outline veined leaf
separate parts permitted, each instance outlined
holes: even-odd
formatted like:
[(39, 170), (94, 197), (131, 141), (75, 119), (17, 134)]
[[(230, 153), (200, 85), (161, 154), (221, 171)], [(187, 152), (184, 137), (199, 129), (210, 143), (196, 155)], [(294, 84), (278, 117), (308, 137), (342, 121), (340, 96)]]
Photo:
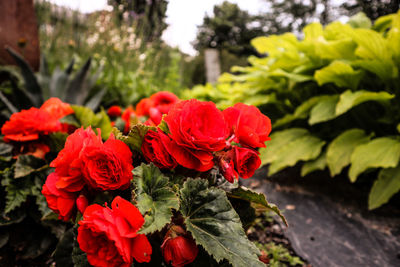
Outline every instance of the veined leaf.
[(356, 147), (369, 141), (372, 136), (367, 136), (363, 130), (359, 129), (351, 129), (344, 132), (337, 137), (328, 145), (327, 150), (327, 156), (326, 161), (332, 177), (340, 173), (344, 167), (350, 164), (351, 156), (353, 152)]
[(379, 173), (378, 179), (374, 183), (369, 195), (368, 206), (370, 210), (375, 209), (379, 207), (388, 202), (391, 197), (395, 194), (400, 191), (400, 165), (395, 168), (382, 169)]
[(241, 186), (237, 188), (236, 188), (229, 192), (227, 192), (228, 197), (232, 198), (236, 198), (244, 200), (258, 204), (263, 206), (271, 210), (277, 214), (282, 220), (285, 224), (287, 227), (288, 225), (286, 219), (276, 205), (268, 202), (264, 194), (255, 192), (248, 188)]
[(390, 59), (391, 55), (389, 50), (388, 50), (386, 45), (386, 41), (381, 34), (375, 31), (368, 29), (354, 29), (351, 31), (349, 31), (350, 36), (354, 39), (358, 46), (355, 52), (357, 56), (366, 59), (377, 59), (386, 60)]
[(342, 114), (346, 112), (355, 106), (367, 101), (385, 101), (391, 99), (395, 97), (395, 95), (392, 95), (386, 92), (373, 92), (362, 90), (361, 90), (354, 92), (347, 90), (340, 95), (340, 98), (336, 106), (336, 111), (335, 111), (337, 116)]
[(312, 172), (319, 170), (324, 170), (326, 167), (326, 151), (324, 151), (314, 160), (305, 162), (303, 165), (301, 169), (301, 176), (303, 177)]
[(101, 135), (103, 139), (108, 139), (112, 130), (112, 127), (110, 119), (104, 109), (102, 107), (101, 111), (96, 114), (96, 115), (99, 119), (97, 124), (96, 127), (101, 129)]
[(179, 201), (178, 197), (172, 189), (168, 186), (169, 181), (168, 177), (164, 176), (161, 172), (155, 165), (151, 163), (149, 165), (143, 164), (133, 170), (134, 178), (133, 182), (136, 186), (136, 197), (137, 207), (144, 216), (145, 220), (145, 223), (139, 232), (146, 234), (161, 230), (165, 225), (171, 221), (172, 213), (172, 209), (179, 209)]
[(262, 148), (259, 150), (260, 154), (260, 157), (262, 161), (262, 165), (270, 163), (276, 160), (279, 151), (284, 145), (304, 136), (308, 134), (308, 132), (306, 129), (296, 128), (291, 128), (291, 129), (275, 132), (270, 136), (271, 140), (266, 148)]
[(356, 89), (363, 75), (362, 71), (357, 71), (353, 69), (350, 65), (340, 61), (334, 61), (329, 65), (315, 72), (314, 77), (320, 86), (329, 83), (333, 83), (339, 87)]
[(92, 128), (96, 128), (95, 127), (98, 123), (100, 119), (101, 118), (97, 117), (95, 113), (90, 109), (86, 107), (74, 105), (71, 105), (72, 109), (74, 110), (74, 114), (78, 121), (79, 121), (80, 125), (85, 127), (92, 126)]
[(72, 109), (74, 110), (74, 114), (77, 119), (82, 126), (86, 127), (90, 126), (94, 129), (99, 128), (101, 129), (101, 135), (103, 139), (107, 139), (109, 136), (112, 130), (112, 128), (110, 120), (103, 108), (99, 113), (95, 114), (91, 109), (83, 106), (71, 105)]
[(9, 144), (2, 142), (0, 142), (0, 161), (11, 161), (12, 157), (12, 154), (13, 146)]
[(39, 170), (40, 168), (44, 166), (44, 162), (42, 159), (35, 157), (31, 155), (20, 155), (17, 160), (15, 166), (15, 173), (14, 178), (19, 178), (24, 177), (34, 172)]
[(0, 172), (2, 176), (1, 185), (4, 186), (6, 194), (6, 201), (4, 211), (5, 215), (11, 212), (22, 205), (26, 201), (28, 196), (36, 193), (41, 186), (41, 184), (33, 182), (30, 176), (28, 176), (18, 179), (14, 179), (13, 175), (14, 173), (11, 168)]
[(326, 98), (318, 102), (312, 109), (310, 113), (310, 117), (308, 121), (309, 124), (312, 125), (330, 120), (336, 117), (335, 110), (339, 97), (338, 95), (333, 95), (328, 98)]
[(382, 138), (377, 138), (365, 144), (360, 145), (356, 148), (352, 154), (351, 159), (351, 166), (349, 172), (349, 177), (351, 182), (355, 182), (359, 174), (360, 174), (369, 168), (385, 168), (396, 167), (399, 161), (400, 157), (400, 141), (389, 137), (380, 137)]
[(390, 59), (385, 60), (381, 59), (374, 59), (372, 60), (357, 60), (352, 63), (353, 66), (359, 67), (377, 75), (379, 78), (386, 82), (387, 82), (394, 78), (398, 77), (398, 70), (395, 65), (393, 61)]
[(187, 230), (192, 234), (197, 244), (201, 245), (215, 260), (219, 262), (225, 258), (235, 267), (257, 266), (261, 267), (266, 266), (257, 258), (260, 252), (253, 243), (248, 240), (241, 223), (240, 218), (230, 203), (224, 191), (213, 187), (208, 189), (208, 181), (203, 179), (193, 179), (189, 178), (184, 184), (180, 191), (181, 201), (181, 212), (184, 217)]
[(287, 167), (293, 166), (298, 162), (312, 160), (318, 157), (325, 142), (310, 134), (307, 130), (299, 128), (292, 128), (284, 131), (276, 132), (272, 135), (268, 146), (260, 151), (263, 164), (270, 163), (269, 170), (269, 176)]
[(130, 131), (126, 137), (125, 136), (120, 139), (128, 145), (130, 146), (130, 148), (142, 154), (141, 150), (141, 146), (144, 139), (144, 137), (148, 130), (152, 130), (156, 131), (156, 127), (152, 126), (148, 126), (141, 123), (138, 123), (132, 126)]

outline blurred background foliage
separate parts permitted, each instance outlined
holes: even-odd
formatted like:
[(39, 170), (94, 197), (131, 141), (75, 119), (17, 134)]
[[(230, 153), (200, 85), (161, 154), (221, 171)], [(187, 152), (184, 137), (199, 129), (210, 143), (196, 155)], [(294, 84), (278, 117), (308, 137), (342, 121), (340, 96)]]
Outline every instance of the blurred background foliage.
[(41, 52), (48, 60), (50, 71), (59, 66), (64, 69), (73, 57), (76, 61), (78, 66), (90, 57), (93, 57), (92, 71), (101, 70), (97, 81), (97, 85), (108, 89), (102, 103), (106, 106), (117, 103), (123, 106), (135, 103), (140, 99), (160, 90), (165, 90), (177, 93), (186, 85), (182, 73), (185, 68), (186, 56), (178, 50), (167, 45), (159, 38), (166, 26), (165, 21), (166, 1), (116, 1), (108, 1), (114, 8), (110, 11), (101, 11), (85, 14), (65, 8), (56, 6), (46, 1), (36, 1), (35, 5), (39, 27)]

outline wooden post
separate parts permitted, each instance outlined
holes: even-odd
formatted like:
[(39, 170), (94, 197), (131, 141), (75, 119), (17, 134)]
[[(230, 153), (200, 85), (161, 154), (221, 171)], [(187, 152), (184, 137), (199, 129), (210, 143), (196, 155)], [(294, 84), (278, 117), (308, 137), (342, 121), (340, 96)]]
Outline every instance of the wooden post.
[(206, 81), (209, 83), (216, 83), (221, 73), (220, 63), (219, 58), (219, 51), (216, 49), (206, 49), (205, 52), (205, 59), (206, 77)]
[(36, 72), (39, 68), (40, 62), (40, 54), (38, 29), (33, 0), (0, 0), (0, 65), (15, 65), (15, 62), (5, 49), (6, 45), (12, 48), (22, 55)]

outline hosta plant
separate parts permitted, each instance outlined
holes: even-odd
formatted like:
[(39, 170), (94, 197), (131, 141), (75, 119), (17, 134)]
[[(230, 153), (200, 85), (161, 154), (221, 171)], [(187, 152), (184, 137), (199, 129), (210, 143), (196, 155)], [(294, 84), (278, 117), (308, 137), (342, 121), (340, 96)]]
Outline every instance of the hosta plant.
[(324, 27), (318, 23), (307, 25), (303, 30), (304, 37), (299, 39), (292, 33), (255, 38), (252, 43), (259, 53), (267, 55), (263, 58), (249, 57), (250, 66), (232, 69), (240, 74), (222, 74), (214, 92), (211, 86), (193, 88), (192, 92), (188, 91), (185, 95), (218, 101), (217, 106), (222, 107), (239, 102), (256, 105), (270, 116), (275, 130), (269, 148), (260, 150), (263, 164), (269, 164), (270, 175), (301, 162), (301, 175), (304, 176), (314, 171), (327, 169), (332, 177), (342, 173), (348, 175), (351, 182), (356, 182), (360, 176), (369, 175), (376, 177), (369, 195), (368, 207), (373, 210), (385, 203), (400, 190), (400, 104), (400, 78), (399, 74), (400, 62), (400, 12), (379, 18), (373, 24), (362, 14), (355, 16), (346, 24), (339, 22), (330, 23)]
[[(277, 207), (267, 202), (265, 196), (239, 185), (238, 180), (250, 178), (261, 164), (258, 149), (266, 146), (271, 130), (270, 120), (255, 107), (240, 103), (221, 112), (212, 102), (203, 102), (195, 99), (182, 101), (169, 92), (160, 92), (123, 111), (118, 107), (112, 107), (107, 112), (114, 117), (111, 122), (103, 110), (99, 115), (85, 107), (71, 106), (60, 101), (53, 105), (48, 114), (54, 118), (50, 124), (55, 128), (45, 128), (45, 124), (39, 117), (28, 128), (20, 129), (18, 121), (26, 120), (25, 110), (15, 114), (2, 127), (4, 151), (1, 155), (9, 155), (7, 159), (12, 163), (17, 156), (16, 163), (2, 172), (8, 176), (4, 183), (8, 204), (13, 199), (19, 203), (6, 209), (3, 216), (11, 212), (24, 202), (29, 195), (35, 196), (40, 209), (47, 212), (41, 217), (44, 222), (51, 220), (52, 229), (57, 229), (59, 241), (53, 254), (56, 264), (62, 266), (127, 266), (149, 263), (153, 266), (171, 265), (182, 266), (190, 263), (196, 266), (216, 266), (222, 264), (236, 266), (266, 266), (259, 259), (260, 251), (246, 236), (243, 225), (250, 225), (255, 204), (278, 214), (286, 222)], [(58, 142), (54, 149), (50, 147), (41, 164), (36, 162), (38, 158), (33, 155), (22, 154), (16, 155), (14, 148), (32, 140), (43, 142)], [(18, 172), (30, 184), (25, 191), (15, 190), (12, 186)], [(54, 138), (62, 131), (61, 124), (70, 124), (62, 140)], [(122, 123), (120, 130), (115, 127), (110, 131), (112, 124)], [(15, 194), (23, 194), (22, 200), (16, 200)], [(41, 179), (34, 178), (38, 173), (42, 173)], [(38, 112), (46, 112), (42, 106)]]

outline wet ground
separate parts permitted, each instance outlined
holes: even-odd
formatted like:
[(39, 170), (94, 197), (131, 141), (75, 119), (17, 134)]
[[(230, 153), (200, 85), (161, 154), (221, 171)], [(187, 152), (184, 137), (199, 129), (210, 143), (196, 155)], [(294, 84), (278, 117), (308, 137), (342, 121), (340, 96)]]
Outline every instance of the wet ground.
[(396, 196), (389, 203), (374, 211), (368, 211), (367, 206), (368, 192), (372, 181), (367, 177), (355, 184), (350, 183), (345, 176), (332, 178), (322, 171), (301, 179), (298, 169), (294, 168), (289, 169), (267, 179), (267, 168), (263, 168), (256, 172), (253, 178), (244, 181), (244, 185), (266, 194), (268, 201), (276, 204), (283, 211), (290, 225), (283, 232), (288, 239), (295, 253), (313, 266), (331, 267), (376, 266), (400, 266), (400, 197)]

